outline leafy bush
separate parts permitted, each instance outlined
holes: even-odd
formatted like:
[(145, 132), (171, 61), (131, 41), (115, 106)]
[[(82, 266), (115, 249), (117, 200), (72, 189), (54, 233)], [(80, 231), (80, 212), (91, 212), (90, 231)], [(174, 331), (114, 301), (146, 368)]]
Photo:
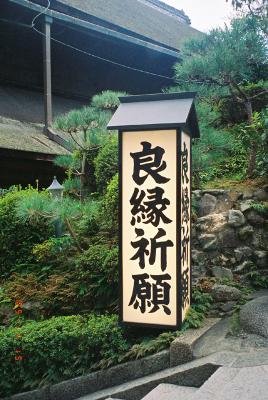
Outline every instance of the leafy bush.
[(79, 288), (79, 284), (74, 273), (65, 272), (64, 274), (52, 274), (47, 277), (47, 279), (42, 279), (34, 273), (30, 273), (26, 275), (17, 274), (13, 274), (9, 280), (4, 285), (5, 291), (14, 302), (18, 299), (29, 304), (25, 312), (27, 317), (32, 317), (32, 309), (35, 308), (38, 302), (39, 315), (47, 317), (53, 315), (70, 314), (79, 309), (78, 298)]
[[(135, 344), (130, 348), (130, 350), (119, 359), (120, 362), (124, 362), (142, 358), (147, 356), (161, 351), (169, 347), (172, 342), (179, 336), (183, 333), (179, 331), (174, 331), (172, 332), (164, 332), (155, 338), (150, 338), (144, 339), (141, 343)], [(109, 360), (103, 360), (99, 365), (102, 367), (106, 365), (111, 365), (111, 359)]]
[(83, 302), (87, 303), (90, 309), (108, 309), (115, 306), (117, 304), (118, 292), (118, 247), (109, 248), (107, 245), (101, 244), (92, 246), (79, 257), (76, 261), (76, 274), (77, 278), (80, 283), (80, 294), (83, 298)]
[(0, 198), (0, 261), (1, 275), (2, 277), (7, 276), (12, 272), (18, 270), (20, 265), (27, 263), (34, 263), (35, 259), (32, 250), (33, 246), (42, 242), (52, 236), (53, 232), (50, 226), (43, 218), (38, 221), (23, 221), (18, 219), (16, 211), (19, 200), (26, 199), (35, 192), (32, 188), (31, 190), (12, 191)]
[(111, 180), (108, 185), (106, 193), (103, 200), (103, 203), (102, 218), (105, 224), (111, 232), (118, 232), (118, 224), (119, 202), (119, 189), (118, 174), (116, 174)]
[[(31, 322), (26, 324), (19, 329), (15, 328), (2, 329), (0, 336), (0, 362), (1, 368), (0, 395), (5, 396), (18, 392), (32, 389), (54, 383), (83, 374), (89, 371), (94, 364), (102, 359), (115, 358), (127, 350), (128, 346), (118, 325), (116, 316), (97, 316), (91, 315), (87, 317), (76, 316), (62, 317), (54, 317), (48, 320), (40, 322)], [(22, 350), (23, 361), (15, 361), (15, 351), (19, 346)], [(19, 330), (20, 339), (15, 337)]]
[(118, 170), (118, 144), (117, 137), (112, 136), (110, 140), (105, 144), (99, 152), (95, 160), (95, 173), (97, 186), (99, 193), (104, 193), (108, 183), (116, 173)]
[(254, 288), (267, 288), (268, 290), (268, 276), (263, 274), (262, 271), (258, 271), (256, 267), (254, 266), (253, 266), (250, 271), (246, 274), (246, 278), (247, 277)]
[(205, 317), (206, 312), (208, 311), (210, 307), (212, 302), (212, 298), (209, 294), (204, 292), (199, 288), (194, 288), (192, 294), (192, 300), (193, 302), (191, 306), (186, 315), (186, 317), (183, 326), (183, 330), (185, 330), (191, 328), (198, 328), (203, 325), (202, 324)]
[(256, 211), (264, 216), (268, 216), (268, 202), (261, 202), (251, 201), (250, 204), (250, 208)]
[(70, 248), (72, 243), (72, 238), (68, 236), (62, 236), (64, 237), (56, 238), (53, 237), (41, 243), (34, 246), (32, 251), (37, 261), (43, 263), (47, 264), (56, 263), (56, 264), (62, 254), (66, 255)]

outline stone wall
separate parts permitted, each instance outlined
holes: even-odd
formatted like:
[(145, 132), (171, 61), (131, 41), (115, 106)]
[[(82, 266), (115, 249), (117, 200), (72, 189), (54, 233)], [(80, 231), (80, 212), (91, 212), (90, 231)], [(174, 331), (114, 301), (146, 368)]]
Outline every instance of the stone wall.
[(235, 276), (242, 281), (246, 279), (247, 273), (254, 268), (262, 274), (268, 275), (268, 262), (267, 258), (268, 240), (268, 226), (267, 213), (266, 215), (252, 207), (252, 203), (268, 201), (268, 184), (264, 188), (253, 192), (249, 189), (243, 193), (234, 191), (228, 191), (215, 189), (207, 190), (198, 190), (193, 192), (193, 202), (196, 213), (192, 227), (192, 250), (193, 282), (201, 276), (214, 276), (218, 278), (224, 278), (233, 279)]

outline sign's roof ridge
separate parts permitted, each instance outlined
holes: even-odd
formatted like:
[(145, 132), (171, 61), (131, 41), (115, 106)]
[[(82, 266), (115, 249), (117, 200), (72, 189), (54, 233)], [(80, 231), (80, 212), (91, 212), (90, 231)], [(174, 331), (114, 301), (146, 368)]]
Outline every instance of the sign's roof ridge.
[(179, 128), (190, 134), (192, 138), (199, 138), (200, 134), (194, 102), (196, 92), (181, 92), (179, 93), (164, 93), (139, 95), (120, 97), (121, 103), (107, 126), (108, 129), (126, 130), (130, 131), (134, 130), (163, 129), (175, 129)]

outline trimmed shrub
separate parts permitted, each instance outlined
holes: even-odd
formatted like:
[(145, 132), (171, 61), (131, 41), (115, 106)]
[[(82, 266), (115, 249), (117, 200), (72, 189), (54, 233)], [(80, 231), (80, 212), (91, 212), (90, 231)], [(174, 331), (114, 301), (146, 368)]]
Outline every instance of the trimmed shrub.
[(104, 193), (108, 183), (117, 172), (118, 170), (118, 142), (117, 137), (113, 136), (102, 148), (99, 152), (95, 160), (95, 174), (98, 191), (101, 193)]
[(110, 231), (115, 232), (113, 233), (118, 232), (118, 223), (119, 201), (119, 191), (118, 174), (116, 174), (111, 180), (108, 185), (106, 193), (103, 200), (103, 204), (102, 217), (105, 225), (109, 230)]
[[(1, 368), (0, 395), (5, 396), (59, 382), (89, 372), (92, 367), (103, 359), (111, 358), (116, 359), (129, 348), (118, 325), (116, 316), (97, 316), (91, 315), (86, 317), (77, 316), (61, 317), (54, 317), (45, 321), (28, 323), (20, 328), (0, 329), (0, 362)], [(16, 348), (21, 348), (23, 357), (22, 361), (15, 361)], [(21, 336), (18, 340), (17, 336), (18, 332)]]
[(32, 250), (33, 246), (44, 241), (53, 235), (52, 229), (48, 222), (44, 220), (27, 222), (19, 220), (16, 214), (16, 207), (19, 200), (32, 194), (33, 189), (28, 190), (12, 191), (0, 198), (0, 269), (2, 277), (8, 276), (12, 272), (19, 270), (19, 265), (30, 263), (34, 263), (35, 259)]

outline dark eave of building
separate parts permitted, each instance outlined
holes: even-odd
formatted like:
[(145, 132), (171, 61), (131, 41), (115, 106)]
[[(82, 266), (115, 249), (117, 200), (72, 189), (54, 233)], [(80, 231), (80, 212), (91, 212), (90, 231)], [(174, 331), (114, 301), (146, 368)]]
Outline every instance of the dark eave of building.
[[(87, 21), (65, 14), (50, 9), (46, 11), (46, 15), (48, 15), (55, 19), (71, 24), (84, 29), (93, 31), (121, 40), (164, 54), (168, 55), (177, 59), (178, 59), (180, 54), (179, 50), (173, 50), (163, 46), (152, 43), (148, 41), (142, 40), (133, 36), (128, 35), (124, 33), (113, 30)], [(28, 0), (8, 0), (11, 2), (28, 8), (40, 14), (45, 8), (39, 5)]]

